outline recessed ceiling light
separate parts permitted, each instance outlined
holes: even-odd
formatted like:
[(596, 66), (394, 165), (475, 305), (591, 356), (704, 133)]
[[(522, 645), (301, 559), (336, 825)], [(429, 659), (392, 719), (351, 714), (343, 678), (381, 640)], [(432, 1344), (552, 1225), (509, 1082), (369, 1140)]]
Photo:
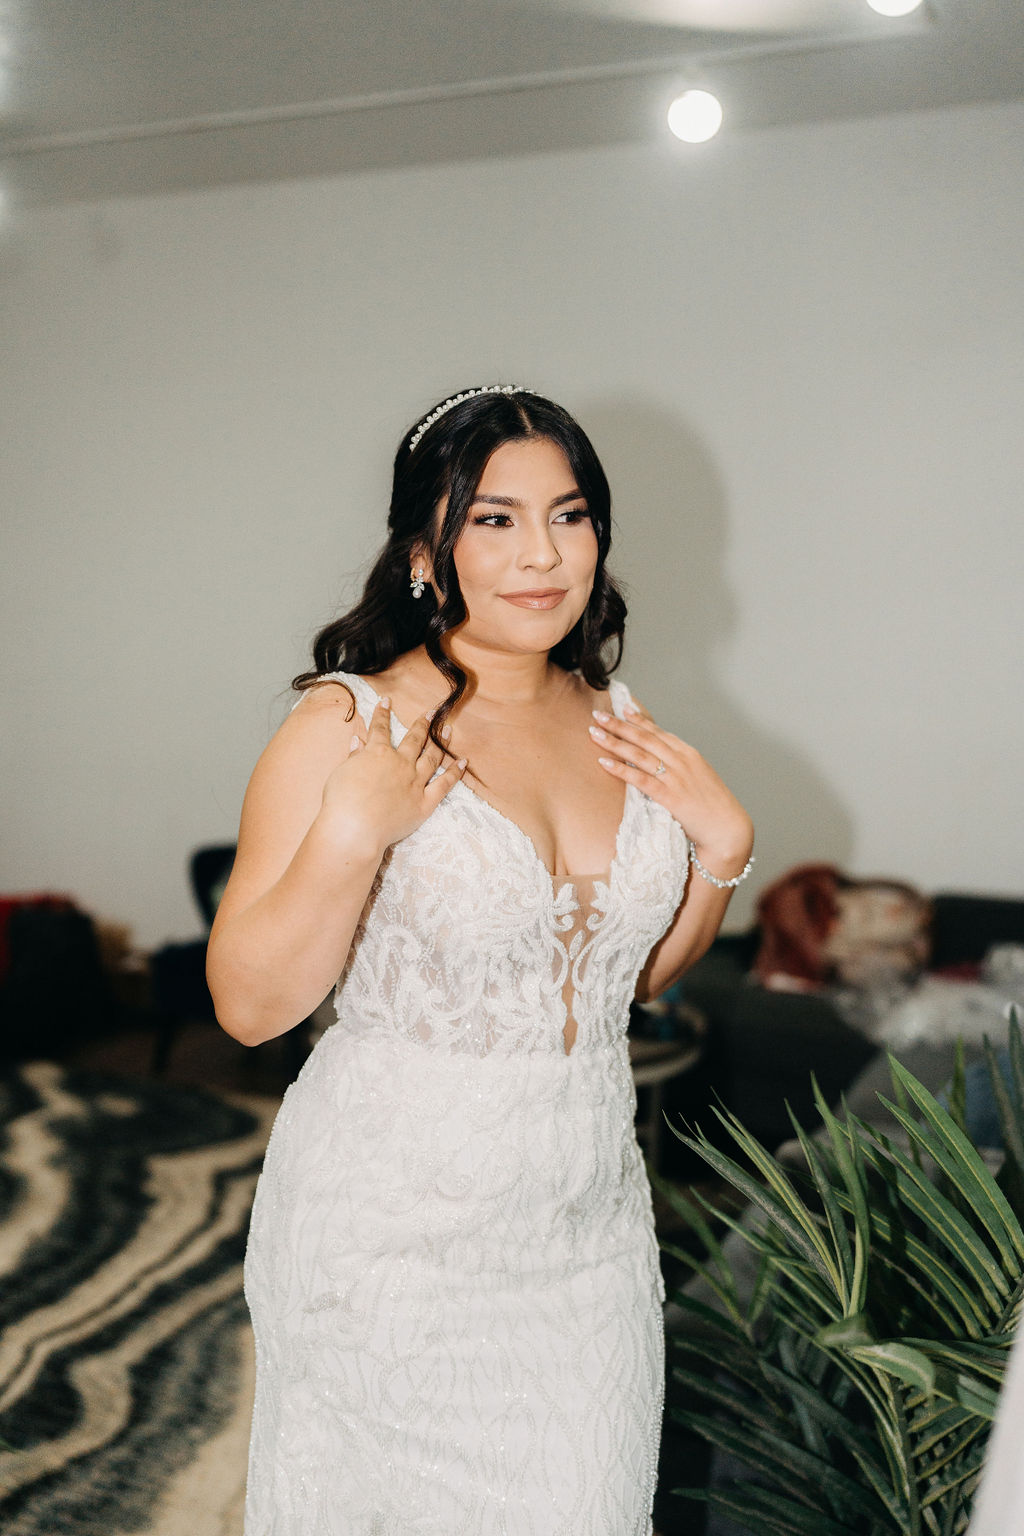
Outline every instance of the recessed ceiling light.
[(909, 14), (921, 5), (922, 0), (867, 0), (868, 5), (877, 13), (887, 17), (899, 17)]
[(719, 130), (723, 117), (722, 106), (715, 96), (707, 91), (690, 89), (674, 100), (668, 110), (668, 125), (673, 134), (681, 140), (691, 143), (702, 143), (713, 137)]

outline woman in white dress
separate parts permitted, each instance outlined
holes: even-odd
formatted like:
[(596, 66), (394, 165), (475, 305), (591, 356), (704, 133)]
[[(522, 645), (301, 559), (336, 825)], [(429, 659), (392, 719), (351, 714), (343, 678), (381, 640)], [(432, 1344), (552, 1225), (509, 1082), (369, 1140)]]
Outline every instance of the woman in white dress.
[(337, 1017), (284, 1097), (255, 1200), (245, 1270), (258, 1359), (245, 1536), (646, 1536), (650, 1529), (663, 1391), (662, 1295), (648, 1186), (633, 1131), (634, 1097), (625, 1036), (629, 1002), (661, 993), (707, 948), (749, 860), (753, 830), (745, 811), (698, 752), (656, 724), (608, 674), (619, 654), (626, 606), (605, 569), (610, 527), (609, 487), (589, 440), (566, 411), (530, 391), (488, 385), (445, 400), (404, 436), (396, 458), (388, 540), (356, 609), (319, 635), (300, 701), (259, 760), (244, 802), (236, 862), (210, 939), (209, 978), (223, 1027), (249, 1045), (280, 1035), (310, 1013), (335, 981)]

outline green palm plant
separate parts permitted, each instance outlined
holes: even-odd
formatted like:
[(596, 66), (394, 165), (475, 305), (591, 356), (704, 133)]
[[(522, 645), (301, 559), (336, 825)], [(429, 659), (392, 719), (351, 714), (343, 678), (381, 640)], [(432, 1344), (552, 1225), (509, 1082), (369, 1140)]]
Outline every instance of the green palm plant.
[[(661, 1191), (695, 1228), (707, 1252), (703, 1261), (665, 1245), (700, 1273), (716, 1298), (714, 1306), (678, 1290), (674, 1298), (690, 1318), (677, 1337), (675, 1375), (692, 1406), (674, 1416), (744, 1464), (750, 1476), (726, 1488), (677, 1490), (714, 1503), (756, 1536), (959, 1536), (965, 1529), (1024, 1288), (1024, 1054), (1017, 1018), (1011, 1020), (1009, 1083), (985, 1044), (1006, 1150), (999, 1174), (994, 1176), (964, 1131), (964, 1072), (959, 1058), (948, 1110), (891, 1057), (894, 1102), (882, 1099), (904, 1134), (891, 1138), (846, 1111), (836, 1117), (815, 1090), (823, 1127), (813, 1138), (793, 1119), (806, 1169), (783, 1166), (730, 1114), (717, 1112), (740, 1157), (726, 1155), (702, 1133), (675, 1133), (758, 1211), (754, 1224), (661, 1185)], [(759, 1257), (753, 1294), (743, 1298), (715, 1229), (720, 1222), (740, 1235)]]

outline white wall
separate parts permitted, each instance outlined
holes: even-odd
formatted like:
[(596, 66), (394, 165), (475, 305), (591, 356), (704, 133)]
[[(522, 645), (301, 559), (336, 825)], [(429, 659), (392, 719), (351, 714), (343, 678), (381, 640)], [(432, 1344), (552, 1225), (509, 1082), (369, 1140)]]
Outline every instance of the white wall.
[(1020, 890), (1022, 425), (1024, 421), (1024, 105), (1005, 105), (731, 136), (696, 151), (654, 145), (37, 211), (6, 235), (0, 260), (0, 419), (3, 435), (4, 816), (1, 889), (69, 889), (94, 911), (131, 921), (144, 944), (196, 931), (183, 865), (194, 844), (232, 838), (248, 768), (287, 703), (287, 680), (379, 538), (392, 448), (408, 421), (452, 388), (493, 379), (522, 379), (566, 402), (591, 430), (617, 491), (620, 569), (631, 585), (633, 620), (624, 674), (665, 723), (698, 743), (746, 795), (759, 824), (759, 885), (797, 859), (816, 856), (938, 887)]

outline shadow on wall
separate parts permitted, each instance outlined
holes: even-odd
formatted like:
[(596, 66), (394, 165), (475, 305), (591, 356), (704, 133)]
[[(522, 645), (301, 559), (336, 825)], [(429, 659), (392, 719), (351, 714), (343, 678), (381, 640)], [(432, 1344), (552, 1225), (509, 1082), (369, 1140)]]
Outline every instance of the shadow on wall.
[[(636, 402), (600, 402), (581, 413), (611, 481), (616, 523), (610, 567), (626, 588), (630, 617), (622, 673), (659, 720), (704, 753), (748, 807), (757, 827), (757, 876), (738, 891), (730, 912), (729, 927), (746, 926), (757, 891), (799, 860), (812, 859), (848, 864), (853, 846), (853, 822), (843, 803), (800, 748), (766, 730), (731, 696), (721, 678), (719, 657), (733, 637), (737, 607), (725, 573), (729, 513), (724, 486), (707, 447), (684, 423), (659, 408)], [(788, 653), (777, 658), (781, 667), (800, 663)]]

